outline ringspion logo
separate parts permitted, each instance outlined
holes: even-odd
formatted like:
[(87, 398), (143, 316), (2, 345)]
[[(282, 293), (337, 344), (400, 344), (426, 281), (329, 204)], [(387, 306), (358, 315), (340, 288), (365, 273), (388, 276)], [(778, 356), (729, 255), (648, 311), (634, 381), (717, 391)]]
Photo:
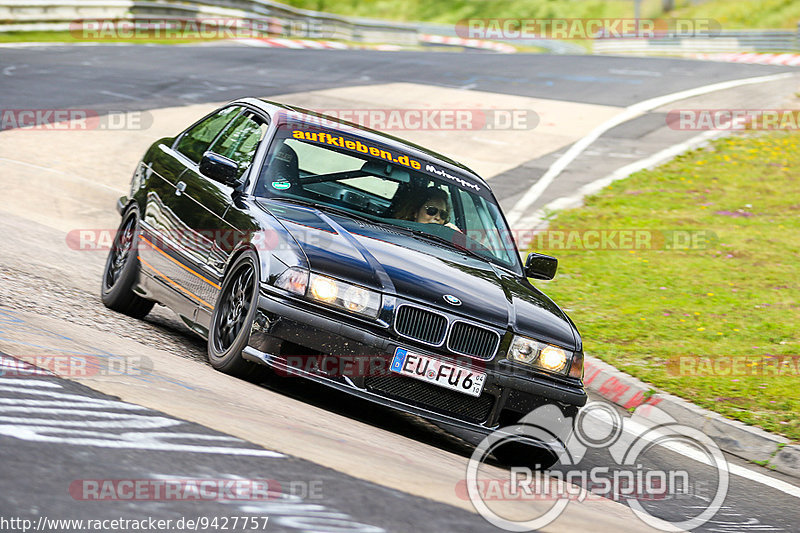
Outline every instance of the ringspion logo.
[[(721, 508), (727, 495), (730, 477), (727, 460), (715, 442), (701, 431), (677, 424), (670, 415), (651, 405), (642, 406), (629, 418), (622, 418), (613, 405), (603, 402), (590, 402), (573, 418), (566, 418), (556, 405), (542, 406), (524, 416), (517, 424), (500, 428), (481, 440), (470, 458), (464, 479), (453, 487), (458, 498), (468, 499), (485, 520), (501, 530), (515, 532), (538, 530), (555, 522), (571, 502), (602, 498), (625, 502), (639, 519), (649, 526), (662, 531), (691, 531), (711, 520)], [(677, 465), (673, 468), (646, 468), (648, 453), (662, 445), (702, 454), (716, 471), (716, 476), (701, 475)], [(487, 460), (509, 446), (528, 446), (525, 456), (533, 463), (535, 458), (550, 456), (547, 461), (539, 459), (539, 465), (514, 465), (499, 479), (496, 468), (485, 468)], [(497, 501), (543, 501), (550, 505), (530, 506), (527, 514), (507, 519)], [(651, 504), (666, 499), (686, 501), (668, 520), (657, 516), (659, 509)], [(601, 465), (583, 459), (593, 450), (609, 457)]]

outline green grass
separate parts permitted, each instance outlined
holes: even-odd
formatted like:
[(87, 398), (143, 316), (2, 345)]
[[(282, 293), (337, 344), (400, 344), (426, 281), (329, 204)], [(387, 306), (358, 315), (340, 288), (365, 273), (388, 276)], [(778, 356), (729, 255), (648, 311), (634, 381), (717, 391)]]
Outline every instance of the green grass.
[(711, 0), (699, 3), (691, 3), (685, 0), (677, 3), (684, 5), (668, 14), (672, 17), (682, 18), (713, 19), (720, 23), (722, 29), (743, 29), (747, 28), (768, 29), (797, 29), (797, 25), (800, 20), (800, 3), (795, 0)]
[[(436, 2), (413, 0), (398, 2), (391, 0), (287, 0), (288, 4), (303, 8), (352, 16), (360, 16), (393, 20), (453, 23), (466, 18), (631, 18), (634, 13), (633, 1), (627, 0), (454, 0), (446, 2)], [(660, 0), (642, 0), (641, 18), (686, 18), (713, 19), (719, 22), (723, 29), (756, 28), (776, 28), (795, 29), (800, 18), (800, 3), (795, 0), (711, 0), (703, 2), (676, 1), (677, 9), (665, 14)]]
[(544, 290), (568, 310), (583, 335), (586, 352), (662, 389), (730, 417), (800, 441), (800, 375), (679, 375), (667, 361), (677, 356), (695, 355), (718, 359), (731, 356), (799, 355), (800, 347), (800, 133), (774, 132), (730, 137), (714, 142), (709, 148), (685, 154), (655, 170), (639, 172), (588, 198), (584, 207), (555, 214), (549, 229), (636, 229), (660, 232), (677, 230), (710, 231), (717, 236), (700, 249), (688, 250), (664, 249), (657, 237), (651, 250), (542, 250), (557, 256), (561, 264), (558, 277), (544, 286)]
[[(460, 20), (470, 18), (584, 18), (617, 17), (632, 18), (634, 13), (633, 1), (627, 0), (451, 0), (446, 2), (434, 1), (409, 0), (405, 2), (397, 2), (393, 0), (290, 0), (284, 3), (303, 8), (352, 16), (359, 16), (392, 20), (437, 22), (442, 23), (454, 23)], [(660, 0), (642, 0), (642, 17), (655, 16), (660, 13)]]

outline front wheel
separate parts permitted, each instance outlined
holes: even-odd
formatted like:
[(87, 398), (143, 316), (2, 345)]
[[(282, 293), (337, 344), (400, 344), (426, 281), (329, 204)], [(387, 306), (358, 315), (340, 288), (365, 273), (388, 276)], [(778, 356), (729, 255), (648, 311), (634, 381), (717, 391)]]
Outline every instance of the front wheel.
[(142, 298), (133, 292), (133, 288), (137, 281), (140, 267), (137, 251), (137, 241), (139, 233), (138, 222), (138, 212), (134, 209), (130, 209), (126, 214), (116, 234), (105, 265), (101, 287), (101, 298), (105, 306), (115, 311), (137, 318), (142, 318), (149, 313), (155, 302)]
[(211, 366), (222, 372), (240, 377), (250, 378), (261, 372), (261, 367), (255, 363), (243, 359), (241, 354), (249, 340), (251, 326), (257, 309), (259, 281), (258, 260), (255, 251), (247, 250), (238, 257), (224, 279), (213, 313), (208, 338), (208, 358)]

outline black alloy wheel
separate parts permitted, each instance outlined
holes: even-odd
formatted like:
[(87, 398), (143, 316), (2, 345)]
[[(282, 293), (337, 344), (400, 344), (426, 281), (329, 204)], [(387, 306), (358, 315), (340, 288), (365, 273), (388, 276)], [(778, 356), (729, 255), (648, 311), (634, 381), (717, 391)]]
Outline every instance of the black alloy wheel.
[(154, 302), (141, 297), (134, 293), (133, 289), (137, 282), (140, 268), (137, 249), (137, 241), (139, 233), (138, 222), (138, 212), (134, 209), (130, 209), (126, 214), (116, 234), (106, 261), (101, 288), (101, 298), (105, 306), (111, 309), (136, 318), (142, 318), (147, 315), (154, 306)]
[(259, 281), (258, 258), (254, 251), (248, 249), (239, 256), (229, 270), (224, 280), (214, 308), (208, 339), (208, 358), (211, 365), (222, 372), (240, 377), (251, 378), (259, 374), (264, 367), (255, 363), (243, 359), (241, 353), (249, 341), (250, 331), (257, 309)]

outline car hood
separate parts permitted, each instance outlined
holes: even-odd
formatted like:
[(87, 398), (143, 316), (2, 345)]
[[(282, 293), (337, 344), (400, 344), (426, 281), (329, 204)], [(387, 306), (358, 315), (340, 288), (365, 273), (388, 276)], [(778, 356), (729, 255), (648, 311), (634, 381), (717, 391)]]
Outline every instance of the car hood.
[[(288, 205), (282, 202), (265, 202), (264, 206), (279, 220), (303, 249), (311, 270), (418, 303), (424, 307), (433, 308), (505, 329), (510, 326), (514, 331), (569, 348), (575, 349), (576, 337), (569, 319), (556, 304), (522, 278), (482, 260), (472, 257), (446, 245), (429, 242), (399, 231), (302, 206)], [(445, 295), (455, 296), (461, 303), (455, 306), (444, 300)]]

